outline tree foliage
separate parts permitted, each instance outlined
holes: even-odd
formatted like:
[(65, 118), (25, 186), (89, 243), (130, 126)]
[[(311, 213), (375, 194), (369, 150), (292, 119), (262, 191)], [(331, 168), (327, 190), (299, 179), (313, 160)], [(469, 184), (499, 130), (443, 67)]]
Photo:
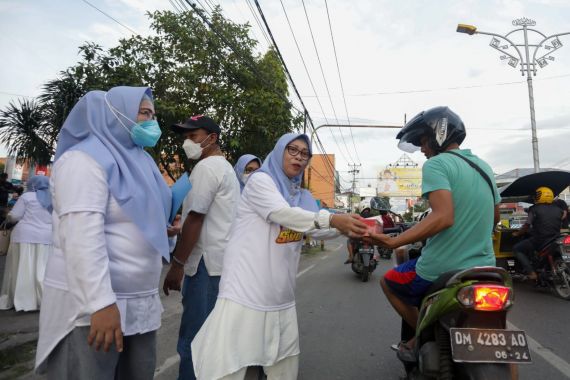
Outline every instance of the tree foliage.
[[(219, 122), (222, 129), (221, 145), (230, 160), (236, 160), (241, 154), (250, 153), (264, 158), (280, 135), (300, 126), (301, 118), (293, 116), (291, 105), (287, 99), (288, 93), (286, 78), (276, 53), (271, 50), (262, 55), (255, 55), (256, 41), (248, 37), (249, 25), (238, 25), (224, 18), (218, 7), (211, 16), (212, 28), (207, 27), (193, 10), (178, 14), (167, 11), (158, 11), (148, 14), (154, 34), (146, 37), (136, 36), (120, 40), (117, 46), (106, 51), (94, 43), (87, 43), (80, 47), (81, 59), (76, 65), (61, 73), (57, 79), (47, 82), (39, 99), (41, 111), (40, 134), (51, 152), (58, 132), (72, 107), (83, 94), (94, 89), (104, 90), (122, 85), (151, 87), (155, 96), (157, 115), (163, 134), (158, 146), (148, 151), (167, 168), (172, 168), (177, 156), (184, 157), (181, 147), (181, 140), (168, 129), (171, 124), (182, 121), (195, 114), (207, 114)], [(33, 149), (24, 155), (37, 159)], [(15, 144), (6, 137), (3, 141), (10, 147)], [(24, 146), (15, 149), (22, 155)], [(16, 107), (4, 111), (17, 112)]]

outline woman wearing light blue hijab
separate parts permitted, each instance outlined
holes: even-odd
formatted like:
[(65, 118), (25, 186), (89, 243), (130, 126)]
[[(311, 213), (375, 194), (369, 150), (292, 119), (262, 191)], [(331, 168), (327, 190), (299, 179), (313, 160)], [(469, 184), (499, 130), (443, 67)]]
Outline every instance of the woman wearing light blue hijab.
[(48, 176), (33, 176), (27, 182), (26, 193), (20, 196), (7, 217), (7, 222), (16, 224), (12, 231), (6, 259), (4, 275), (0, 295), (0, 309), (4, 310), (13, 308), (17, 311), (32, 311), (39, 310), (42, 298), (44, 275), (49, 255), (52, 249), (52, 234), (51, 199)]
[(198, 379), (211, 380), (219, 379), (228, 380), (243, 380), (248, 366), (262, 366), (269, 379), (292, 380), (297, 379), (299, 348), (299, 339), (294, 292), (303, 236), (307, 234), (317, 239), (337, 237), (339, 232), (355, 237), (363, 236), (366, 226), (354, 215), (331, 214), (327, 211), (318, 209), (317, 203), (309, 191), (301, 188), (302, 175), (312, 155), (308, 137), (303, 134), (289, 133), (280, 138), (260, 169), (251, 175), (244, 188), (225, 254), (219, 294), (215, 307), (192, 343), (194, 369)]
[(45, 278), (44, 300), (40, 315), (40, 328), (36, 364), (40, 371), (47, 367), (48, 378), (67, 379), (153, 379), (156, 358), (156, 331), (160, 326), (162, 308), (158, 288), (163, 257), (168, 258), (167, 220), (171, 205), (171, 193), (152, 158), (143, 148), (155, 146), (161, 134), (160, 128), (155, 119), (152, 92), (147, 87), (115, 87), (108, 91), (91, 91), (80, 99), (67, 118), (59, 135), (51, 179), (53, 199), (54, 227), (54, 251), (49, 260)]
[(238, 179), (240, 186), (240, 192), (242, 192), (249, 177), (253, 172), (259, 169), (262, 164), (261, 160), (257, 157), (251, 154), (245, 154), (240, 157), (234, 167), (234, 170)]

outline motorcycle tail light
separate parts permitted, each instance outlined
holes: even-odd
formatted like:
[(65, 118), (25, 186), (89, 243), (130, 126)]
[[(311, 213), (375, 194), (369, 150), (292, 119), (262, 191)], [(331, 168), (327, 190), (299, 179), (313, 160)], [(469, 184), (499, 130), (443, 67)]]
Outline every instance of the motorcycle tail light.
[(457, 296), (458, 301), (464, 306), (480, 311), (499, 311), (510, 307), (512, 303), (512, 294), (510, 288), (504, 286), (484, 284), (486, 285), (474, 285), (465, 287), (459, 290)]
[(564, 236), (563, 243), (565, 245), (570, 245), (570, 235), (569, 235), (565, 237)]

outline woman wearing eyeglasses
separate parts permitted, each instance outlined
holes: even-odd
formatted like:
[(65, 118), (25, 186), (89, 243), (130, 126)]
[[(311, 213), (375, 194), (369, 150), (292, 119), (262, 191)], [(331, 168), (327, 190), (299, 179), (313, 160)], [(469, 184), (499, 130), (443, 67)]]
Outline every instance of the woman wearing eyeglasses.
[(300, 187), (302, 174), (311, 156), (309, 140), (305, 134), (290, 133), (281, 137), (260, 169), (252, 174), (244, 188), (225, 254), (218, 298), (214, 309), (192, 343), (194, 369), (198, 379), (243, 379), (248, 366), (262, 366), (269, 379), (296, 379), (298, 371), (299, 339), (294, 293), (303, 235), (308, 234), (317, 239), (337, 237), (339, 232), (352, 237), (363, 236), (367, 228), (356, 215), (333, 215), (324, 210), (320, 210), (310, 192)]
[(260, 168), (262, 163), (259, 158), (251, 154), (245, 154), (240, 157), (234, 167), (234, 170), (238, 179), (240, 186), (240, 192), (242, 192), (248, 179), (251, 174)]

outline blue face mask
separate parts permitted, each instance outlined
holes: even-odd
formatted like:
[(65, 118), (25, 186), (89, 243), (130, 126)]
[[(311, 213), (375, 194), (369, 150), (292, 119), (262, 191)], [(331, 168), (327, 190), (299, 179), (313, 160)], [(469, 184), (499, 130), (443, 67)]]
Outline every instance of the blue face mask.
[(130, 132), (133, 142), (137, 145), (143, 147), (154, 147), (157, 143), (161, 135), (161, 130), (159, 125), (156, 120), (148, 120), (137, 123), (133, 126)]

